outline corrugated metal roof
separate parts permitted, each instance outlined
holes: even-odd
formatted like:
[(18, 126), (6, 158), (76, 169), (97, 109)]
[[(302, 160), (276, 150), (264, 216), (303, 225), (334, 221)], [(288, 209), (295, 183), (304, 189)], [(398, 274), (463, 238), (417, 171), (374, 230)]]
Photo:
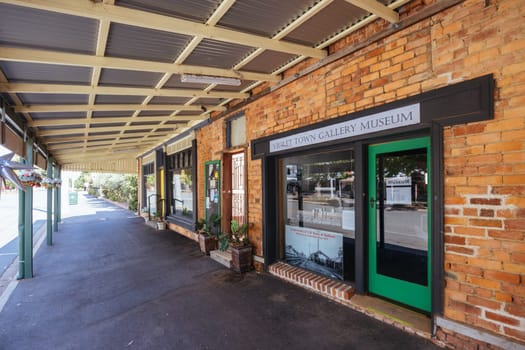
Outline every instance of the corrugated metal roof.
[(204, 22), (213, 12), (217, 8), (221, 1), (219, 0), (180, 0), (176, 1), (156, 0), (117, 0), (116, 4), (120, 6), (134, 8), (154, 13), (181, 18), (194, 20), (200, 22)]
[(200, 98), (193, 104), (208, 105), (215, 105), (220, 104), (223, 100), (224, 99), (214, 98)]
[(278, 68), (282, 66), (286, 63), (290, 61), (297, 56), (275, 51), (267, 50), (258, 56), (246, 65), (244, 67), (245, 70), (266, 73), (272, 73)]
[(203, 39), (201, 42), (184, 63), (186, 64), (210, 67), (222, 68), (226, 69), (230, 68), (255, 49), (252, 47), (229, 43), (221, 42), (209, 39)]
[(245, 0), (241, 1), (237, 1), (221, 19), (218, 25), (243, 31), (261, 35), (267, 37), (272, 37), (280, 31), (280, 30), (315, 4), (319, 0), (312, 0), (308, 1), (300, 0), (267, 0), (263, 1), (257, 0)]
[(97, 95), (96, 98), (95, 103), (98, 104), (139, 104), (143, 102), (146, 97), (146, 96), (124, 95)]
[[(176, 115), (178, 119), (190, 116), (210, 117), (205, 111), (178, 111), (174, 109), (162, 111), (140, 111), (133, 105), (194, 104), (230, 106), (224, 102), (233, 100), (234, 105), (249, 94), (232, 96), (231, 92), (249, 92), (250, 87), (268, 83), (270, 87), (282, 77), (272, 74), (296, 58), (315, 58), (304, 62), (308, 64), (317, 62), (329, 51), (312, 48), (320, 42), (337, 35), (370, 14), (342, 0), (245, 0), (239, 1), (203, 0), (159, 0), (73, 1), (61, 0), (47, 1), (17, 0), (16, 5), (0, 3), (0, 95), (13, 107), (48, 105), (57, 105), (56, 109), (64, 112), (18, 114), (22, 124), (27, 123), (38, 140), (55, 145), (62, 140), (78, 139), (77, 144), (83, 145), (91, 140), (110, 138), (117, 140), (107, 147), (79, 148), (79, 153), (87, 159), (91, 156), (113, 157), (112, 151), (126, 134), (147, 138), (151, 135), (161, 143), (157, 130), (179, 125), (179, 120), (146, 124), (148, 117)], [(182, 83), (180, 74), (197, 74), (215, 76), (242, 77), (240, 86)], [(63, 118), (78, 119), (82, 129), (59, 126), (66, 135), (43, 136), (40, 132), (51, 128), (37, 125), (63, 124)], [(102, 104), (125, 105), (122, 111), (92, 111)], [(85, 106), (84, 112), (67, 113), (64, 106), (69, 104)], [(187, 89), (194, 89), (206, 97), (193, 100), (188, 97)], [(127, 117), (126, 123), (109, 123), (101, 118)], [(102, 132), (105, 125), (118, 125), (123, 130)], [(384, 8), (388, 21), (396, 21), (396, 14)], [(411, 0), (395, 0), (395, 7), (399, 8)], [(169, 138), (176, 137), (177, 132), (165, 130)], [(144, 129), (132, 130), (131, 125), (144, 125)], [(192, 122), (185, 124), (183, 130), (193, 126)], [(66, 144), (53, 150), (68, 149)], [(56, 161), (62, 163), (58, 151)], [(379, 0), (384, 4), (392, 0)], [(297, 45), (280, 45), (292, 42)], [(149, 151), (141, 148), (140, 154)]]
[(4, 61), (0, 61), (0, 67), (9, 82), (39, 82), (56, 83), (60, 84), (64, 83), (88, 85), (90, 84), (92, 73), (92, 69), (87, 67), (66, 66), (64, 65), (46, 64), (22, 62)]
[(120, 86), (143, 87), (155, 87), (155, 86), (162, 76), (164, 74), (144, 71), (112, 69), (105, 68), (101, 70), (99, 85), (104, 86)]
[(354, 6), (343, 0), (335, 0), (323, 10), (286, 36), (285, 39), (298, 43), (313, 46), (347, 28), (360, 19), (368, 14), (367, 12)]
[(187, 44), (191, 38), (187, 36), (155, 30), (120, 24), (116, 23), (111, 25), (106, 51), (106, 56), (116, 57), (133, 58), (152, 61), (165, 62), (172, 62), (177, 58), (178, 54)]
[(17, 94), (24, 104), (29, 105), (42, 105), (65, 104), (87, 104), (89, 96), (88, 95), (70, 94), (49, 94), (29, 93)]
[(98, 29), (98, 21), (89, 18), (60, 14), (53, 12), (5, 4), (0, 4), (0, 44), (9, 46), (39, 48), (70, 52), (75, 52), (91, 54), (95, 52)]

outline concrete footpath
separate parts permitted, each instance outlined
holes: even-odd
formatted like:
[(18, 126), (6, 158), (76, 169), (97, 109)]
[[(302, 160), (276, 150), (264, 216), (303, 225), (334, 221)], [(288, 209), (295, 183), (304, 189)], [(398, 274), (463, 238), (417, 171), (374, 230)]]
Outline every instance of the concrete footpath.
[(196, 243), (171, 231), (155, 231), (131, 212), (107, 202), (81, 195), (74, 216), (66, 217), (54, 237), (54, 246), (41, 245), (34, 261), (35, 278), (17, 282), (0, 314), (0, 350), (49, 349), (351, 349), (440, 349), (428, 340), (412, 335), (269, 275), (252, 272), (242, 275), (237, 274), (201, 254)]

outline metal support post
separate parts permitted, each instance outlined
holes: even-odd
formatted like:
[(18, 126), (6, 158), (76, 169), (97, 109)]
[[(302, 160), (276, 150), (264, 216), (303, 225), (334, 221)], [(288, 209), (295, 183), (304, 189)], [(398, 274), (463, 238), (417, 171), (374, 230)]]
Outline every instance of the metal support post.
[[(46, 242), (49, 247), (53, 244), (52, 227), (52, 222), (53, 218), (52, 214), (53, 206), (53, 189), (50, 185), (47, 190), (47, 225), (47, 229)], [(48, 157), (47, 168), (47, 178), (53, 178), (53, 172), (52, 159)]]
[(25, 271), (24, 261), (25, 253), (25, 246), (24, 242), (25, 234), (24, 226), (25, 220), (25, 192), (22, 190), (18, 190), (19, 197), (18, 218), (18, 228), (19, 250), (18, 254), (19, 266), (17, 279), (23, 279)]
[[(24, 244), (25, 248), (24, 251), (24, 278), (32, 278), (33, 276), (33, 203), (33, 187), (27, 186), (24, 191), (25, 197), (24, 210), (25, 214), (24, 227)], [(27, 164), (32, 165), (34, 164), (33, 155), (33, 140), (29, 138), (26, 141), (26, 158)]]
[[(61, 187), (57, 187), (54, 194), (54, 231), (57, 232), (58, 230), (58, 225), (61, 219)], [(57, 178), (61, 178), (61, 171), (57, 164), (54, 173)]]

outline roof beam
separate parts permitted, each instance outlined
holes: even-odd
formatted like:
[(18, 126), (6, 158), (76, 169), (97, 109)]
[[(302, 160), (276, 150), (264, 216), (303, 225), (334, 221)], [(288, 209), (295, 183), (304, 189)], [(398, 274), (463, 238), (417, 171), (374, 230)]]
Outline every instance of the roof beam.
[(210, 105), (152, 105), (103, 104), (99, 105), (41, 105), (19, 106), (14, 106), (15, 112), (20, 113), (47, 112), (74, 112), (97, 111), (167, 111), (171, 110), (190, 111), (217, 111), (221, 112), (226, 110), (227, 107)]
[(232, 43), (252, 47), (260, 47), (265, 49), (317, 58), (323, 58), (327, 56), (326, 51), (302, 45), (272, 39), (229, 29), (212, 26), (191, 21), (118, 6), (101, 3), (95, 3), (91, 1), (50, 0), (0, 0), (0, 3), (7, 3), (16, 5), (72, 15), (106, 20), (117, 23), (174, 33), (179, 33)]
[(345, 0), (351, 4), (367, 11), (373, 14), (386, 20), (391, 23), (395, 23), (399, 22), (399, 14), (392, 9), (384, 5), (376, 0)]
[(0, 46), (0, 60), (49, 64), (57, 64), (86, 67), (95, 67), (116, 69), (166, 73), (177, 74), (187, 74), (206, 75), (237, 78), (243, 80), (259, 80), (273, 82), (277, 82), (281, 80), (279, 76), (268, 74), (210, 67), (174, 64), (161, 62), (110, 57), (106, 57), (45, 50), (29, 49)]
[(99, 152), (95, 153), (91, 153), (86, 152), (82, 153), (68, 154), (60, 155), (56, 158), (60, 159), (60, 164), (77, 164), (95, 161), (100, 160), (109, 162), (114, 161), (119, 161), (129, 159), (136, 159), (135, 155), (142, 153), (141, 149), (137, 149), (126, 153), (118, 152), (120, 153), (103, 153)]
[(245, 99), (249, 97), (249, 93), (241, 93), (222, 91), (209, 91), (193, 89), (167, 89), (145, 88), (124, 87), (104, 86), (72, 85), (68, 84), (52, 84), (30, 83), (0, 83), (0, 92), (15, 93), (48, 93), (71, 94), (85, 94), (108, 95), (122, 95), (145, 96), (182, 97), (187, 97), (191, 98), (195, 97), (214, 98), (232, 98)]
[[(115, 138), (116, 135), (112, 134), (107, 135), (97, 135), (70, 137), (58, 137), (47, 140), (43, 139), (43, 143), (47, 145), (67, 143), (68, 142), (82, 142), (85, 140), (89, 141), (96, 140), (103, 140)], [(144, 138), (144, 134), (133, 134), (117, 135), (121, 137), (120, 140), (134, 140), (149, 139), (156, 140), (161, 139), (167, 136), (171, 132), (165, 131), (150, 133), (148, 138)]]
[[(76, 128), (59, 129), (51, 130), (46, 130), (40, 131), (39, 135), (43, 137), (81, 133), (85, 133), (85, 128), (83, 125), (82, 127)], [(89, 133), (111, 132), (120, 133), (123, 127), (121, 126), (115, 126), (111, 127), (104, 127), (90, 128)], [(125, 130), (142, 130), (151, 129), (151, 126), (142, 126), (127, 126)], [(176, 130), (178, 127), (174, 125), (162, 125), (160, 128), (170, 130)], [(144, 135), (144, 132), (143, 133), (140, 134)], [(144, 131), (149, 132), (149, 131)]]
[[(56, 144), (48, 146), (48, 150), (71, 149), (83, 149), (84, 145), (84, 140), (80, 140), (77, 142), (62, 144)], [(123, 139), (118, 142), (115, 146), (129, 145), (144, 144), (142, 145), (148, 144), (152, 144), (158, 141), (154, 139), (131, 140)], [(107, 140), (105, 141), (88, 141), (88, 148), (91, 148), (93, 146), (99, 146), (103, 145), (107, 146), (111, 146), (114, 140)]]
[[(104, 151), (102, 153), (110, 152), (115, 149), (133, 149), (134, 152), (138, 150), (140, 146), (141, 147), (145, 147), (153, 143), (152, 142), (144, 143), (140, 144), (136, 143), (132, 144), (127, 144), (117, 145), (113, 147), (108, 147), (111, 145), (103, 145), (93, 146), (89, 145), (85, 150), (86, 152), (99, 151)], [(84, 149), (82, 144), (77, 146), (78, 147), (74, 147), (55, 149), (53, 152), (54, 155), (61, 155), (71, 153), (79, 153), (79, 149)]]
[[(200, 115), (190, 115), (186, 116), (182, 115), (178, 115), (174, 116), (165, 116), (143, 117), (134, 118), (132, 117), (119, 117), (95, 118), (90, 120), (90, 125), (116, 123), (141, 122), (139, 123), (150, 122), (153, 124), (158, 124), (158, 122), (173, 121), (185, 122), (195, 120), (202, 120), (207, 119)], [(50, 127), (57, 126), (78, 125), (86, 122), (86, 118), (53, 118), (47, 119), (34, 120), (27, 124), (32, 127)], [(157, 126), (155, 125), (145, 124), (144, 127)]]

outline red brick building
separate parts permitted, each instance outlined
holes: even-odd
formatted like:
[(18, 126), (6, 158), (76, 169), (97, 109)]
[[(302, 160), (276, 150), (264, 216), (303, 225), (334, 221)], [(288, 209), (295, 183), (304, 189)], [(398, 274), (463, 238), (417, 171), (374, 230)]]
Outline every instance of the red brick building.
[[(520, 0), (213, 0), (201, 1), (99, 0), (0, 0), (0, 144), (53, 175), (68, 170), (139, 173), (139, 213), (149, 219), (162, 218), (173, 231), (195, 240), (199, 219), (221, 218), (221, 232), (229, 233), (232, 220), (247, 225), (255, 269), (270, 273), (366, 313), (455, 349), (525, 349), (525, 8)], [(216, 252), (212, 255), (228, 264), (229, 253)], [(32, 200), (28, 191), (25, 206), (29, 214)]]
[[(257, 86), (248, 101), (228, 103), (226, 112), (214, 112), (209, 123), (199, 126), (191, 135), (193, 155), (183, 156), (193, 160), (196, 218), (214, 210), (223, 217), (223, 228), (226, 232), (231, 218), (247, 222), (257, 270), (268, 271), (373, 315), (372, 308), (357, 302), (365, 294), (405, 305), (428, 318), (428, 331), (421, 331), (389, 317), (383, 319), (431, 337), (449, 347), (460, 349), (523, 349), (525, 337), (525, 34), (525, 10), (519, 0), (469, 0), (443, 6), (443, 1), (414, 1), (400, 8), (401, 26), (390, 26), (384, 21), (375, 21), (330, 45), (328, 59), (310, 59), (284, 71), (281, 83)], [(169, 227), (193, 238), (192, 228), (173, 222)], [(180, 137), (165, 146), (178, 144)]]

